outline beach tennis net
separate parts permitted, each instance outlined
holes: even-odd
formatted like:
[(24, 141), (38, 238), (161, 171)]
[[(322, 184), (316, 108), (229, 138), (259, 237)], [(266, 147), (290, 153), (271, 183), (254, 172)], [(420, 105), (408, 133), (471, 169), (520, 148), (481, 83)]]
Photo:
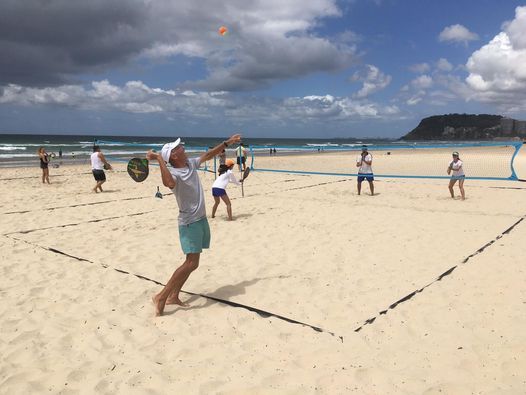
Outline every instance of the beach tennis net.
[[(518, 180), (514, 165), (516, 156), (522, 146), (522, 142), (488, 142), (486, 143), (440, 144), (432, 145), (402, 145), (382, 146), (368, 145), (367, 149), (373, 158), (372, 166), (375, 177), (398, 178), (448, 178), (447, 169), (452, 160), (452, 152), (458, 152), (463, 164), (464, 171), (467, 179), (496, 180)], [(289, 147), (276, 147), (277, 154), (273, 156), (268, 154), (268, 147), (255, 147), (250, 147), (251, 156), (249, 163), (253, 170), (261, 172), (277, 172), (299, 174), (313, 174), (343, 176), (356, 176), (358, 172), (357, 162), (361, 154), (362, 146), (345, 148), (340, 147), (319, 149), (311, 146), (307, 149), (296, 149)]]

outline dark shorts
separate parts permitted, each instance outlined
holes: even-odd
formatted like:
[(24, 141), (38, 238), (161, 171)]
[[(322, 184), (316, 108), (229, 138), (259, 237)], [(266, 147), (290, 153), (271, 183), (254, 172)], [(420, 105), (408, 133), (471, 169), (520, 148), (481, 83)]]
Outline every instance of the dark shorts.
[(226, 193), (225, 189), (217, 188), (212, 188), (212, 195), (215, 197), (220, 197), (226, 195)]
[(48, 169), (48, 163), (40, 163), (40, 168), (43, 169)]
[(99, 182), (100, 181), (106, 181), (106, 179), (105, 172), (102, 170), (92, 170), (92, 174), (93, 174), (95, 180)]
[(374, 177), (373, 174), (364, 174), (360, 175), (359, 173), (357, 180), (359, 182), (364, 182), (362, 181), (366, 180), (370, 182), (374, 181)]
[(241, 163), (244, 164), (246, 163), (246, 157), (241, 157), (243, 158), (237, 157), (237, 164), (240, 165)]

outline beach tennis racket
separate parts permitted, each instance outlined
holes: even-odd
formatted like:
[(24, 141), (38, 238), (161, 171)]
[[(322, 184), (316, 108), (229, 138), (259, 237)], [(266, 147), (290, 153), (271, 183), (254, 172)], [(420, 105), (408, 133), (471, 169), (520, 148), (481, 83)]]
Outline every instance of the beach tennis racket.
[(148, 177), (149, 171), (148, 163), (148, 159), (137, 158), (133, 158), (128, 162), (127, 171), (128, 173), (133, 180), (137, 182), (142, 182)]
[(244, 170), (243, 175), (243, 176), (241, 180), (242, 181), (243, 181), (247, 178), (250, 173), (250, 167), (248, 167)]

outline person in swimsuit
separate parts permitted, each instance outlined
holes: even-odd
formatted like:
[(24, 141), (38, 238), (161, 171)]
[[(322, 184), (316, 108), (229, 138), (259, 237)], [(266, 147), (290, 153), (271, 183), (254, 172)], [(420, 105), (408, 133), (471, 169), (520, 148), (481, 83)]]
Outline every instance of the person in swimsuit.
[(37, 153), (39, 157), (40, 161), (40, 167), (42, 170), (42, 183), (46, 182), (50, 185), (49, 176), (49, 157), (47, 153), (46, 152), (44, 147), (39, 147)]

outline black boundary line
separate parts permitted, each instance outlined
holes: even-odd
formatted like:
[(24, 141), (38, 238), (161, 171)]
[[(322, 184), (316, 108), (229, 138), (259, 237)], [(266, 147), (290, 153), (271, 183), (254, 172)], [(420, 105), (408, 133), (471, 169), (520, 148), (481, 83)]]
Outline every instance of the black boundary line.
[(80, 225), (90, 223), (94, 223), (122, 218), (141, 215), (153, 212), (156, 210), (150, 210), (145, 212), (135, 213), (120, 216), (108, 217), (76, 223), (65, 224), (42, 228), (37, 228), (28, 230), (11, 232), (3, 234), (4, 236), (8, 236), (12, 234), (26, 234), (31, 233), (37, 231), (53, 229), (58, 228), (62, 228)]
[[(57, 209), (70, 208), (93, 205), (103, 204), (115, 202), (145, 199), (151, 198), (151, 196), (144, 196), (140, 197), (136, 197), (120, 199), (109, 200), (96, 202), (78, 204), (66, 206), (61, 206), (46, 208), (31, 210), (14, 211), (10, 212), (0, 213), (0, 215), (22, 214), (24, 213), (40, 211), (52, 211)], [(266, 195), (275, 193), (291, 191), (292, 190), (309, 188), (328, 184), (342, 182), (348, 180), (339, 180), (335, 181), (327, 182), (322, 183), (288, 189), (277, 191), (272, 191), (264, 193), (250, 195), (246, 197)], [(163, 194), (163, 198), (165, 196), (173, 195), (173, 193), (169, 193)], [(232, 197), (231, 200), (239, 199), (239, 197)], [(297, 181), (295, 180), (285, 180), (284, 182)]]
[[(144, 199), (151, 198), (151, 196), (144, 196), (142, 197), (136, 197), (120, 199), (110, 200), (95, 202), (87, 203), (83, 203), (67, 206), (60, 206), (56, 207), (46, 208), (31, 210), (16, 211), (1, 213), (2, 215), (19, 214), (31, 212), (42, 211), (52, 211), (57, 209), (70, 208), (85, 206), (103, 204), (107, 203), (123, 201), (138, 200)], [(167, 193), (162, 195), (165, 196), (173, 195), (173, 193)]]
[[(43, 230), (48, 230), (57, 228), (61, 228), (80, 225), (82, 224), (93, 223), (109, 220), (117, 219), (122, 218), (133, 216), (142, 215), (148, 213), (154, 212), (155, 210), (145, 211), (145, 212), (129, 214), (121, 216), (108, 217), (92, 220), (82, 222), (58, 225), (42, 228), (38, 228), (20, 231), (16, 231), (3, 234), (5, 236), (13, 234), (25, 234)], [(148, 198), (146, 197), (138, 197), (134, 198), (130, 198), (106, 201), (100, 202), (80, 204), (76, 205), (60, 207), (58, 208), (65, 208), (83, 206), (119, 201), (134, 200)], [(278, 192), (284, 192), (292, 190), (309, 188), (327, 184), (343, 182), (348, 180), (337, 180), (339, 181), (334, 181), (311, 185), (293, 188)], [(252, 196), (257, 196), (275, 193), (277, 192), (267, 192), (267, 193), (251, 195)], [(25, 213), (30, 211), (23, 211), (19, 212), (12, 212), (6, 214), (19, 213)], [(50, 208), (48, 209), (42, 209), (45, 210), (53, 210), (57, 208)], [(231, 198), (231, 200), (240, 199), (238, 198)], [(172, 195), (173, 193), (162, 195)]]
[(385, 315), (390, 310), (395, 309), (398, 305), (407, 301), (411, 299), (418, 293), (420, 293), (435, 283), (441, 281), (445, 277), (449, 275), (462, 264), (466, 264), (470, 259), (477, 255), (481, 253), (487, 248), (503, 237), (503, 236), (508, 234), (520, 223), (526, 218), (526, 214), (518, 220), (512, 225), (508, 228), (502, 232), (494, 239), (490, 241), (468, 256), (458, 264), (453, 266), (438, 276), (437, 278), (421, 288), (416, 290), (412, 292), (395, 302), (390, 305), (384, 310), (380, 311), (377, 315), (365, 320), (363, 324), (354, 330), (354, 332), (358, 332), (363, 329), (364, 326), (372, 324), (380, 315)]
[[(40, 179), (41, 175), (39, 176), (26, 176), (22, 177), (4, 178), (0, 178), (0, 181), (9, 181), (25, 179)], [(72, 173), (58, 174), (54, 174), (53, 173), (52, 178), (59, 177), (74, 176), (79, 175), (92, 175), (92, 173), (90, 172), (82, 172), (80, 173)], [(112, 170), (113, 173), (124, 173), (127, 171), (119, 170)], [(5, 169), (13, 169), (11, 168), (2, 168)], [(71, 164), (64, 164), (66, 165), (70, 165)], [(76, 165), (77, 164), (73, 164), (71, 165)], [(24, 167), (22, 168), (26, 168), (28, 167)]]
[[(301, 325), (305, 327), (308, 327), (319, 333), (327, 333), (334, 337), (338, 337), (343, 344), (344, 337), (322, 328), (274, 313), (256, 308), (251, 306), (223, 299), (199, 293), (181, 290), (183, 293), (204, 298), (233, 307), (242, 308), (255, 313), (264, 318), (268, 318), (273, 317), (285, 321), (289, 323)], [(90, 260), (69, 254), (54, 248), (41, 246), (41, 245), (8, 235), (3, 235), (9, 238), (58, 254), (83, 262), (98, 264)], [(165, 284), (153, 279), (110, 266), (105, 264), (99, 263), (100, 266), (107, 269), (111, 269), (122, 274), (134, 276), (142, 280), (148, 281), (161, 286), (165, 286)]]

